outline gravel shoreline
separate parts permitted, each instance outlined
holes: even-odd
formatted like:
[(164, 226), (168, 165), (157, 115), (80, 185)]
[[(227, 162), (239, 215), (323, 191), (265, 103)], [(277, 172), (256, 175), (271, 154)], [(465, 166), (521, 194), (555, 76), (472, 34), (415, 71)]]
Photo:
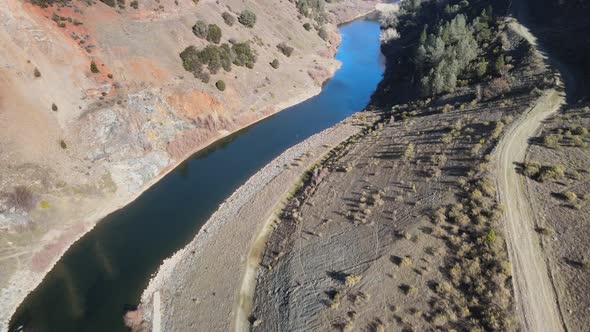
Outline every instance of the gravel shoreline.
[(244, 299), (240, 291), (244, 274), (247, 270), (249, 250), (265, 227), (265, 221), (271, 220), (285, 196), (300, 179), (301, 175), (333, 148), (349, 137), (360, 131), (362, 127), (353, 125), (355, 115), (315, 135), (287, 150), (254, 175), (224, 202), (201, 229), (192, 242), (164, 262), (143, 293), (140, 307), (145, 325), (151, 325), (152, 313), (152, 295), (158, 292), (162, 300), (162, 330), (168, 331), (194, 328), (197, 323), (206, 330), (229, 330), (235, 328), (236, 314)]

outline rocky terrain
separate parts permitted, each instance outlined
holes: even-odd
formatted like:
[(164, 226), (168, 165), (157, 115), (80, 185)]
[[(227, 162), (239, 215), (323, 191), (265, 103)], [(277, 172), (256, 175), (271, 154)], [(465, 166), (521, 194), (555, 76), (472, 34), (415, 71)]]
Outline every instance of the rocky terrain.
[[(339, 41), (335, 24), (371, 11), (374, 1), (348, 0), (329, 4), (326, 8), (298, 8), (294, 3), (265, 0), (233, 1), (188, 0), (98, 1), (0, 0), (0, 41), (3, 51), (0, 57), (0, 306), (0, 326), (2, 330), (18, 304), (37, 284), (67, 248), (106, 214), (126, 204), (191, 154), (217, 139), (318, 93), (322, 84), (339, 67), (333, 57)], [(217, 69), (219, 58), (203, 60), (209, 80), (194, 76), (178, 54), (191, 45), (200, 50), (218, 43), (233, 45), (229, 68)], [(220, 33), (200, 38), (194, 26), (200, 20), (217, 27)], [(242, 61), (241, 55), (248, 56), (248, 63)], [(254, 19), (244, 11), (254, 13)]]

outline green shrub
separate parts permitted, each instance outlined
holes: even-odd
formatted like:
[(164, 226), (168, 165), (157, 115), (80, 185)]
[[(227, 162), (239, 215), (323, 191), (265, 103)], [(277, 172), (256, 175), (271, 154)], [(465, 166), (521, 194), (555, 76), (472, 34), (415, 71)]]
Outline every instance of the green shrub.
[(554, 166), (546, 166), (542, 168), (541, 169), (537, 177), (539, 181), (543, 182), (547, 180), (557, 180), (562, 179), (565, 175), (565, 171), (562, 165), (556, 165)]
[(287, 45), (287, 44), (283, 42), (281, 43), (280, 43), (276, 46), (279, 51), (285, 55), (285, 56), (290, 57), (294, 50), (294, 48), (292, 47)]
[(245, 66), (252, 69), (257, 59), (255, 52), (251, 48), (249, 43), (243, 42), (241, 43), (237, 43), (232, 46), (232, 49), (235, 54), (235, 58), (232, 63), (239, 66)]
[(325, 20), (325, 11), (324, 13), (325, 5), (325, 0), (299, 0), (295, 3), (300, 14), (313, 19), (321, 23)]
[(205, 21), (201, 21), (203, 20), (198, 20), (192, 28), (192, 30), (195, 36), (200, 37), (198, 38), (206, 39), (208, 35), (208, 30), (209, 28)]
[(209, 24), (208, 28), (207, 39), (210, 42), (212, 42), (218, 45), (220, 41), (222, 36), (222, 32), (220, 27), (214, 24)]
[(95, 62), (93, 61), (95, 60), (92, 60), (90, 65), (90, 69), (92, 73), (96, 73), (95, 74), (100, 72)]
[(224, 91), (226, 88), (225, 82), (222, 80), (218, 80), (215, 85), (216, 85), (217, 89), (221, 91)]
[(559, 143), (563, 137), (562, 136), (561, 134), (548, 134), (543, 138), (543, 142), (546, 147), (554, 148), (558, 147)]
[(255, 26), (256, 20), (256, 14), (253, 12), (249, 10), (243, 10), (238, 18), (238, 21), (243, 25), (251, 28)]
[(192, 73), (195, 77), (200, 79), (206, 83), (209, 81), (209, 74), (205, 72), (203, 66), (207, 66), (209, 73), (216, 74), (222, 68), (226, 71), (231, 71), (232, 64), (239, 66), (245, 66), (252, 69), (256, 61), (256, 53), (250, 48), (250, 44), (244, 42), (235, 44), (230, 47), (226, 42), (219, 46), (211, 44), (201, 50), (197, 50), (194, 46), (190, 46), (180, 53), (184, 69)]
[(222, 66), (221, 55), (221, 48), (214, 45), (209, 45), (202, 50), (198, 53), (199, 60), (202, 64), (207, 65), (208, 69), (211, 74), (216, 74)]
[(234, 25), (235, 21), (236, 20), (234, 16), (228, 12), (223, 12), (222, 15), (222, 17), (224, 21), (227, 25), (232, 26)]
[(192, 73), (195, 78), (197, 78), (206, 83), (209, 81), (209, 74), (203, 71), (203, 65), (199, 58), (199, 51), (193, 46), (188, 46), (184, 51), (180, 53), (180, 57), (182, 61), (184, 69)]
[(275, 69), (279, 68), (280, 64), (278, 60), (279, 59), (275, 59), (270, 63), (271, 67), (273, 67)]

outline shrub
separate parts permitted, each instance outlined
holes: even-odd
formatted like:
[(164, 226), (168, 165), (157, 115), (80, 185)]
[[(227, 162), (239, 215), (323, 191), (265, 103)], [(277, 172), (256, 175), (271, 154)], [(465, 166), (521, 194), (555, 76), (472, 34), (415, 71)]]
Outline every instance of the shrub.
[(352, 275), (347, 275), (345, 279), (345, 283), (346, 287), (352, 287), (360, 282), (362, 276), (350, 274)]
[(561, 192), (562, 197), (569, 202), (575, 202), (577, 199), (577, 195), (573, 192), (571, 191)]
[(62, 149), (66, 149), (67, 147), (67, 145), (65, 141), (64, 140), (60, 140), (60, 146)]
[(405, 160), (407, 160), (411, 158), (414, 154), (414, 145), (413, 143), (409, 143), (403, 153), (402, 158)]
[(218, 80), (215, 85), (216, 85), (217, 89), (221, 91), (224, 91), (226, 88), (225, 82), (222, 80)]
[(220, 27), (214, 24), (209, 24), (208, 28), (207, 39), (210, 42), (212, 42), (218, 45), (220, 41), (222, 36), (222, 32)]
[(510, 90), (510, 83), (506, 78), (502, 77), (503, 78), (496, 78), (491, 81), (483, 90), (483, 95), (484, 99), (490, 99), (503, 94)]
[(255, 52), (251, 49), (250, 44), (245, 42), (237, 43), (232, 46), (232, 49), (235, 54), (235, 58), (232, 63), (239, 66), (245, 66), (248, 68), (253, 68), (254, 64), (257, 61)]
[(274, 69), (278, 69), (280, 65), (279, 61), (277, 61), (279, 60), (275, 58), (270, 64)]
[(192, 73), (195, 78), (199, 78), (202, 81), (206, 83), (209, 81), (209, 74), (203, 71), (203, 66), (199, 58), (199, 51), (193, 46), (188, 46), (184, 51), (179, 54), (182, 60), (184, 69), (187, 71)]
[(538, 180), (542, 182), (546, 181), (547, 180), (557, 180), (563, 178), (565, 175), (565, 171), (562, 165), (556, 165), (554, 166), (549, 166), (543, 167), (540, 171), (538, 175)]
[(253, 12), (249, 10), (243, 10), (238, 18), (238, 21), (243, 25), (251, 28), (255, 26), (256, 20), (256, 14)]
[(93, 61), (95, 60), (92, 60), (90, 65), (90, 69), (92, 73), (96, 73), (95, 74), (100, 72), (95, 62)]
[(34, 69), (34, 77), (37, 78), (41, 77), (41, 73), (36, 66)]
[(310, 23), (307, 23), (303, 24), (303, 26), (306, 31), (310, 31), (312, 29), (312, 25)]
[(562, 138), (562, 135), (560, 134), (547, 134), (543, 139), (543, 144), (547, 147), (551, 148), (555, 148), (558, 147), (559, 143)]
[(134, 0), (130, 2), (130, 6), (135, 9), (138, 9), (138, 1), (136, 0)]
[(200, 20), (198, 20), (192, 28), (192, 30), (195, 35), (196, 36), (200, 38), (206, 39), (208, 36), (208, 31), (209, 27), (208, 26), (204, 21)]
[(207, 65), (208, 70), (212, 74), (216, 74), (220, 70), (222, 66), (221, 53), (221, 48), (214, 45), (208, 45), (198, 53), (198, 57), (200, 61), (203, 65)]
[(57, 112), (58, 110), (58, 108), (56, 104), (54, 103), (53, 102), (51, 109), (52, 107), (52, 111)]
[(290, 57), (294, 50), (294, 48), (290, 46), (283, 42), (284, 43), (280, 43), (276, 46), (279, 51), (285, 55), (285, 56)]
[(228, 26), (232, 26), (235, 24), (235, 20), (236, 20), (234, 16), (228, 12), (223, 12), (222, 15), (222, 17), (224, 21)]
[(324, 12), (324, 7), (325, 5), (324, 0), (299, 0), (295, 3), (300, 14), (304, 15), (305, 17), (309, 17), (321, 22), (323, 20)]

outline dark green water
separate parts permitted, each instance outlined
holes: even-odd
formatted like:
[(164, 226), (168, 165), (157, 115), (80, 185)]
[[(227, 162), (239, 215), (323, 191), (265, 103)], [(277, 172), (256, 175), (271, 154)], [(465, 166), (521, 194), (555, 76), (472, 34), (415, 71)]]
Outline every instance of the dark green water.
[(47, 331), (58, 332), (81, 331), (126, 331), (121, 318), (126, 308), (137, 304), (144, 288), (163, 260), (190, 241), (209, 217), (225, 199), (252, 175), (285, 150), (312, 135), (333, 125), (365, 107), (382, 76), (384, 65), (379, 46), (379, 24), (371, 21), (356, 21), (339, 27), (343, 38), (337, 57), (344, 65), (325, 86), (321, 94), (225, 138), (193, 156), (126, 207), (109, 215), (92, 230), (72, 246), (36, 290), (29, 295), (13, 317), (11, 331), (24, 324), (26, 331)]

